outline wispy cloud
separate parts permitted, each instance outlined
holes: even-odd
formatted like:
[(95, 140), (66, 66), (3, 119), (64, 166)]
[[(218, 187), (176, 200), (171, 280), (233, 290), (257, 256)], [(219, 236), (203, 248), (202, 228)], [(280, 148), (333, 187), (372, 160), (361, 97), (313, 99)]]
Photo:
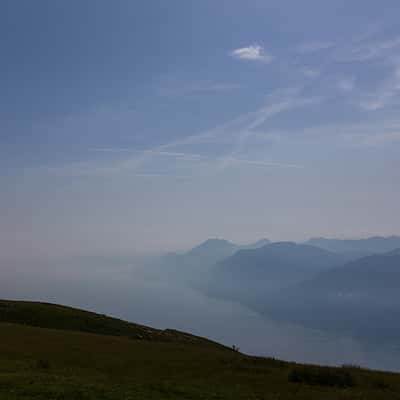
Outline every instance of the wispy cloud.
[(399, 142), (400, 142), (400, 128), (396, 131), (388, 132), (384, 133), (380, 132), (379, 134), (371, 135), (364, 135), (358, 138), (359, 143), (368, 146), (380, 146), (388, 143)]
[(306, 78), (313, 79), (318, 78), (321, 74), (321, 73), (318, 69), (310, 67), (303, 67), (301, 70), (301, 71)]
[(267, 167), (274, 167), (295, 168), (303, 168), (303, 165), (284, 163), (273, 162), (254, 160), (248, 160), (230, 156), (228, 157), (222, 157), (218, 159), (218, 160), (230, 165), (239, 164), (244, 164), (256, 166)]
[(225, 92), (229, 92), (235, 90), (240, 89), (244, 86), (242, 84), (227, 82), (217, 82), (206, 80), (194, 82), (181, 82), (173, 80), (167, 80), (166, 82), (162, 82), (157, 88), (157, 92), (164, 96), (185, 96), (194, 95), (198, 94), (211, 92), (212, 93)]
[(312, 53), (332, 48), (335, 46), (335, 43), (330, 41), (309, 41), (311, 42), (306, 42), (301, 44), (296, 47), (296, 52), (300, 54), (305, 54)]
[[(349, 41), (340, 47), (338, 45), (332, 53), (330, 58), (332, 62), (337, 63), (349, 64), (354, 63), (361, 64), (356, 68), (362, 68), (364, 64), (367, 68), (373, 65), (375, 71), (375, 76), (370, 75), (366, 90), (363, 89), (361, 80), (357, 91), (355, 91), (355, 77), (350, 78), (340, 79), (337, 83), (337, 88), (345, 92), (354, 92), (352, 103), (357, 105), (360, 109), (370, 112), (384, 109), (400, 102), (400, 36), (381, 38), (374, 38), (379, 33), (375, 30), (364, 35), (360, 35)], [(374, 86), (373, 90), (370, 86)]]
[(104, 147), (92, 147), (94, 148), (90, 148), (89, 151), (103, 153), (115, 153), (126, 152), (130, 152), (131, 150), (130, 148)]
[(400, 37), (393, 38), (382, 40), (371, 40), (371, 39), (353, 42), (337, 50), (334, 55), (334, 60), (341, 62), (361, 62), (382, 59), (384, 59), (398, 53), (400, 49)]
[[(209, 168), (231, 167), (243, 165), (273, 168), (301, 168), (301, 166), (293, 163), (270, 160), (251, 159), (248, 153), (243, 158), (242, 149), (245, 142), (251, 140), (257, 129), (273, 116), (299, 107), (303, 107), (319, 101), (315, 98), (307, 98), (301, 95), (298, 89), (291, 89), (278, 91), (271, 94), (264, 105), (257, 110), (240, 115), (236, 118), (212, 129), (171, 141), (146, 149), (140, 150), (132, 148), (102, 148), (92, 147), (91, 151), (125, 153), (130, 154), (109, 161), (108, 163), (103, 160), (83, 163), (76, 163), (69, 166), (53, 167), (47, 169), (49, 173), (63, 175), (82, 176), (98, 176), (125, 173), (131, 176), (146, 176), (159, 175), (157, 169), (163, 170), (166, 164), (171, 172), (181, 163), (188, 163), (195, 168)], [(218, 154), (212, 154), (209, 150), (205, 153), (187, 151), (188, 146), (192, 148), (207, 143), (208, 149), (218, 142), (223, 143), (223, 147)]]
[(256, 61), (260, 61), (266, 63), (271, 63), (273, 60), (273, 56), (264, 50), (263, 46), (258, 44), (254, 44), (246, 47), (238, 48), (233, 50), (229, 53), (232, 57), (243, 60)]
[[(41, 170), (58, 177), (86, 177), (84, 178), (97, 177), (113, 176), (123, 173), (131, 177), (155, 178), (166, 177), (175, 177), (182, 178), (183, 176), (173, 173), (163, 173), (143, 172), (137, 169), (137, 165), (132, 164), (132, 159), (121, 162), (113, 163), (107, 166), (101, 166), (94, 162), (85, 162), (53, 167), (42, 167)], [(272, 168), (303, 168), (303, 166), (297, 164), (278, 162), (273, 162), (261, 160), (251, 160), (230, 156), (225, 156), (215, 157), (206, 155), (189, 153), (160, 152), (147, 150), (141, 151), (132, 149), (131, 151), (142, 156), (151, 154), (152, 158), (168, 157), (178, 162), (197, 162), (199, 161), (206, 162), (206, 165), (215, 164), (229, 166), (245, 165)]]
[(348, 92), (352, 91), (355, 87), (355, 78), (353, 77), (349, 77), (351, 78), (343, 78), (338, 80), (337, 85), (338, 89), (339, 89), (344, 92)]
[[(318, 125), (300, 129), (294, 129), (298, 140), (306, 142), (312, 142), (317, 141), (321, 143), (326, 142), (335, 141), (342, 146), (377, 146), (400, 141), (400, 119), (388, 120), (383, 118), (379, 120), (343, 123), (335, 123), (323, 125)], [(276, 136), (280, 138), (288, 138), (292, 137), (293, 131), (274, 131), (268, 131), (258, 134), (265, 137)]]
[(379, 110), (391, 105), (396, 104), (400, 101), (400, 59), (398, 65), (394, 65), (390, 75), (382, 81), (382, 83), (372, 92), (370, 92), (363, 96), (358, 105), (363, 109), (367, 111), (374, 111)]

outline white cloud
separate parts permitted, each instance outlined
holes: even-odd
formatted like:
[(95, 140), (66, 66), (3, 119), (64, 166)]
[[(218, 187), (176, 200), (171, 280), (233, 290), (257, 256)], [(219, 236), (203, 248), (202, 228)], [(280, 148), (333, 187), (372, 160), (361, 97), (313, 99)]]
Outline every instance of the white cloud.
[(331, 48), (335, 46), (335, 43), (328, 41), (311, 41), (313, 42), (309, 42), (303, 43), (297, 46), (296, 51), (297, 53), (302, 54), (314, 53), (315, 52)]
[(258, 44), (254, 44), (249, 46), (241, 48), (235, 49), (229, 53), (232, 57), (244, 60), (259, 61), (263, 62), (268, 63), (272, 62), (273, 56), (265, 52), (264, 48)]

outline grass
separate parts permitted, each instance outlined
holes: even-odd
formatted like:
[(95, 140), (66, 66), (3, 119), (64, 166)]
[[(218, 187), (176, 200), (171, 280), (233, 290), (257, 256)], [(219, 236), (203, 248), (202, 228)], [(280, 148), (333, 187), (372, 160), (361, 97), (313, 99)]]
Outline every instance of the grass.
[[(165, 340), (157, 334), (150, 339), (134, 338), (130, 335), (96, 334), (79, 330), (61, 330), (59, 317), (53, 317), (58, 329), (26, 325), (6, 321), (4, 315), (0, 326), (0, 398), (9, 400), (22, 399), (108, 400), (151, 399), (320, 399), (328, 400), (333, 399), (400, 399), (400, 375), (349, 367), (329, 368), (294, 364), (272, 359), (246, 356), (199, 338), (190, 342), (185, 334), (181, 337), (177, 333), (173, 340)], [(31, 308), (31, 318), (37, 322), (35, 311), (37, 307), (43, 313), (42, 305), (37, 303), (24, 303), (20, 306)], [(53, 309), (58, 316), (59, 306), (46, 305), (47, 325), (51, 325)], [(351, 385), (336, 384), (344, 377)], [(81, 315), (79, 310), (67, 309), (69, 313)]]
[(36, 327), (57, 329), (71, 331), (77, 331), (107, 335), (128, 337), (134, 339), (153, 341), (160, 341), (184, 343), (195, 343), (214, 346), (218, 344), (207, 339), (192, 335), (172, 329), (160, 330), (114, 318), (104, 315), (64, 306), (40, 302), (14, 301), (0, 300), (0, 322), (6, 322), (27, 325)]

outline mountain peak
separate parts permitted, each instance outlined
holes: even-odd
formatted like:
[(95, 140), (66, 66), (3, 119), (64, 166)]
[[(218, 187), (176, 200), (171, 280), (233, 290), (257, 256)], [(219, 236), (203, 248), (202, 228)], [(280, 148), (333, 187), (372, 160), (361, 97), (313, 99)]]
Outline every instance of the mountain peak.
[(237, 245), (227, 240), (219, 238), (209, 238), (203, 242), (193, 248), (191, 251), (193, 251), (197, 249), (208, 249), (212, 248), (229, 247), (237, 247)]

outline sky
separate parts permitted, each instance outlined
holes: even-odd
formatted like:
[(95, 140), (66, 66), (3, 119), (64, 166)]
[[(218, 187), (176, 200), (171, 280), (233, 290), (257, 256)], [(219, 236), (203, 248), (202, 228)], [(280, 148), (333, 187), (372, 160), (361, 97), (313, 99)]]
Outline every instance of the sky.
[(2, 259), (101, 254), (138, 254), (187, 248), (212, 236), (243, 243), (266, 237), (272, 240), (305, 240), (312, 236), (355, 237), (400, 234), (400, 28), (398, 21), (400, 6), (397, 0), (330, 1), (202, 0), (140, 1), (70, 0), (3, 0), (0, 4), (0, 252)]

